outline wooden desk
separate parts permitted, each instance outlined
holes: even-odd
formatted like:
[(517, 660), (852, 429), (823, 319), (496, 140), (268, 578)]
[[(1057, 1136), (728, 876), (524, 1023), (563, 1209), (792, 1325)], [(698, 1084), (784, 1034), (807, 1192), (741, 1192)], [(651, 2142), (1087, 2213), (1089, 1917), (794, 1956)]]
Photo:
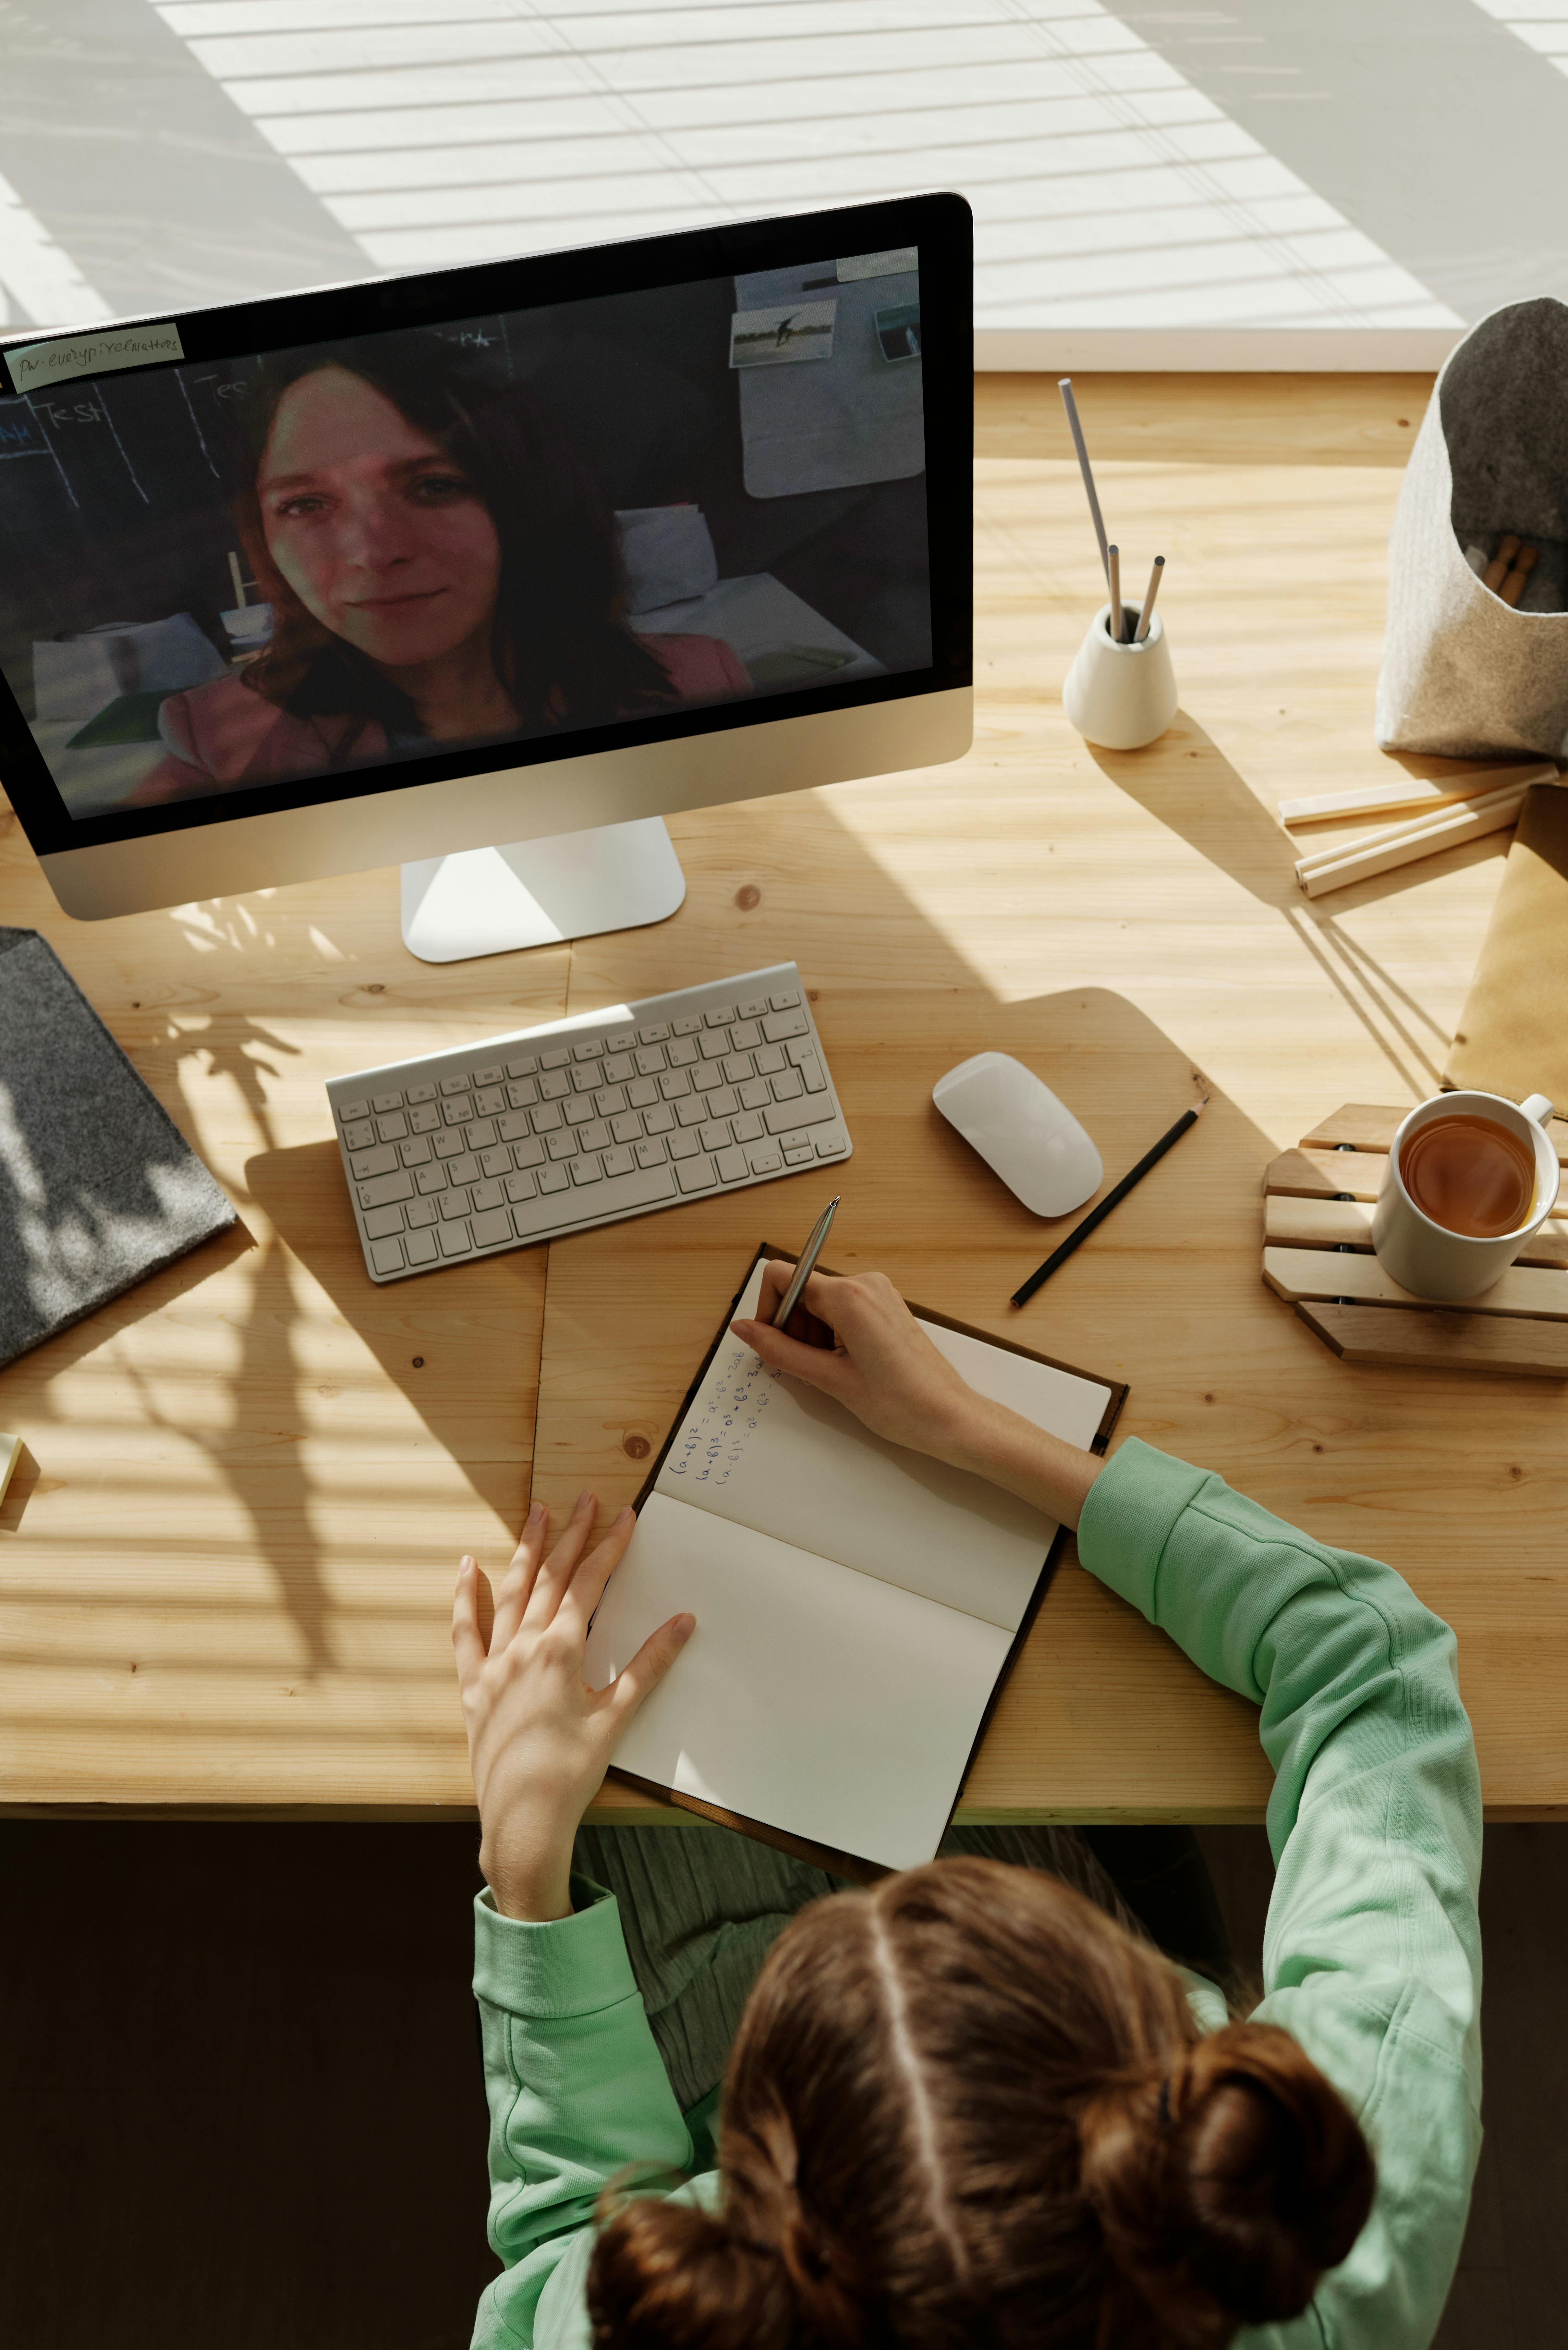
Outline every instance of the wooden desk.
[[(1059, 683), (1102, 588), (1053, 383), (989, 376), (979, 382), (978, 742), (965, 764), (674, 821), (691, 894), (663, 927), (441, 971), (414, 962), (398, 943), (395, 875), (379, 874), (91, 927), (59, 917), (16, 828), (0, 844), (0, 920), (40, 927), (239, 1205), (244, 1227), (0, 1375), (0, 1423), (25, 1434), (31, 1458), (0, 1513), (0, 1803), (433, 1814), (471, 1801), (445, 1629), (458, 1549), (500, 1567), (535, 1482), (553, 1505), (591, 1481), (610, 1508), (632, 1492), (754, 1241), (803, 1235), (831, 1184), (844, 1189), (835, 1260), (886, 1267), (913, 1297), (1131, 1380), (1123, 1430), (1207, 1465), (1317, 1535), (1390, 1559), (1457, 1628), (1493, 1817), (1568, 1814), (1568, 1604), (1560, 1397), (1553, 1384), (1351, 1369), (1332, 1357), (1260, 1280), (1260, 1177), (1269, 1156), (1345, 1098), (1409, 1100), (1432, 1089), (1501, 870), (1505, 835), (1310, 906), (1295, 889), (1277, 798), (1378, 775), (1370, 733), (1389, 513), (1428, 387), (1417, 379), (1087, 379), (1081, 406), (1133, 583), (1158, 548), (1183, 712), (1159, 746), (1127, 757), (1089, 752), (1060, 716)], [(327, 1074), (792, 955), (807, 976), (857, 1145), (848, 1167), (378, 1293), (364, 1278), (324, 1114)], [(1252, 1716), (1072, 1565), (1058, 1578), (967, 1790), (969, 1818), (1256, 1818), (1268, 1791)], [(1015, 1323), (1005, 1303), (1044, 1238), (929, 1109), (932, 1079), (982, 1047), (1019, 1053), (1086, 1118), (1114, 1177), (1171, 1120), (1200, 1068), (1216, 1091), (1210, 1117)]]

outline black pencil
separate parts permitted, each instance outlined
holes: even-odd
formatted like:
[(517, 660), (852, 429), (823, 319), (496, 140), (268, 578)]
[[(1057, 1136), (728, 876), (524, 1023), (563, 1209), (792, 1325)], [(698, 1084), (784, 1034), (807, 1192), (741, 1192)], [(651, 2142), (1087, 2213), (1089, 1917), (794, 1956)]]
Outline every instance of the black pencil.
[(1150, 1149), (1074, 1230), (1065, 1240), (1012, 1296), (1010, 1303), (1015, 1307), (1023, 1307), (1038, 1289), (1197, 1120), (1207, 1104), (1208, 1097), (1184, 1113)]

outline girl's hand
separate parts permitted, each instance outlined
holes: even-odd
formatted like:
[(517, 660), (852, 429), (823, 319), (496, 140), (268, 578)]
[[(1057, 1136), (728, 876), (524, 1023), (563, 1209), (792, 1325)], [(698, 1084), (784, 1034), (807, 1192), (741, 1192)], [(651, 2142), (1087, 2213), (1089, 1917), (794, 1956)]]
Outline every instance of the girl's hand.
[(784, 1332), (774, 1329), (771, 1323), (795, 1268), (787, 1263), (770, 1261), (764, 1267), (757, 1318), (736, 1321), (732, 1329), (768, 1364), (838, 1399), (873, 1432), (898, 1444), (946, 1460), (967, 1461), (983, 1408), (981, 1400), (929, 1341), (887, 1276), (874, 1273), (851, 1279), (812, 1274)]
[(589, 1551), (597, 1501), (585, 1492), (547, 1559), (548, 1512), (535, 1503), (499, 1592), (488, 1641), (481, 1627), (478, 1565), (471, 1555), (460, 1562), (452, 1635), (482, 1826), (481, 1868), (503, 1916), (545, 1921), (570, 1916), (569, 1863), (576, 1831), (628, 1721), (670, 1666), (693, 1627), (693, 1617), (677, 1615), (653, 1634), (612, 1683), (597, 1692), (584, 1683), (584, 1652), (590, 1619), (636, 1525), (634, 1512), (622, 1509), (604, 1539)]

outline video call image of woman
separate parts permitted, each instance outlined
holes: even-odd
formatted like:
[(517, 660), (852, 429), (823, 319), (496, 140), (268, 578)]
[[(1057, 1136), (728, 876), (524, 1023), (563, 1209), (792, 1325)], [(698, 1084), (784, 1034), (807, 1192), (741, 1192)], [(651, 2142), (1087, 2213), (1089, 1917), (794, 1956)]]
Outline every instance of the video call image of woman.
[(642, 716), (751, 691), (747, 672), (726, 642), (697, 634), (639, 638), (626, 623), (617, 519), (589, 467), (524, 388), (477, 380), (440, 351), (358, 345), (267, 363), (247, 388), (236, 473), (236, 521), (248, 562), (273, 617), (266, 651), (235, 673), (167, 697), (158, 713), (166, 755), (131, 796), (140, 805), (328, 770), (434, 748)]

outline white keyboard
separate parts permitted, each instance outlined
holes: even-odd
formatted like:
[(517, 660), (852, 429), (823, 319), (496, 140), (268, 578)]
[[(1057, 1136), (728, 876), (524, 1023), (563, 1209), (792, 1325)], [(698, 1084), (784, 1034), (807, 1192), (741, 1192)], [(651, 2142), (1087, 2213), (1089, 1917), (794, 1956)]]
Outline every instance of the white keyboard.
[(851, 1145), (797, 968), (791, 962), (330, 1080), (327, 1092), (369, 1272), (379, 1284), (759, 1182), (850, 1155)]

